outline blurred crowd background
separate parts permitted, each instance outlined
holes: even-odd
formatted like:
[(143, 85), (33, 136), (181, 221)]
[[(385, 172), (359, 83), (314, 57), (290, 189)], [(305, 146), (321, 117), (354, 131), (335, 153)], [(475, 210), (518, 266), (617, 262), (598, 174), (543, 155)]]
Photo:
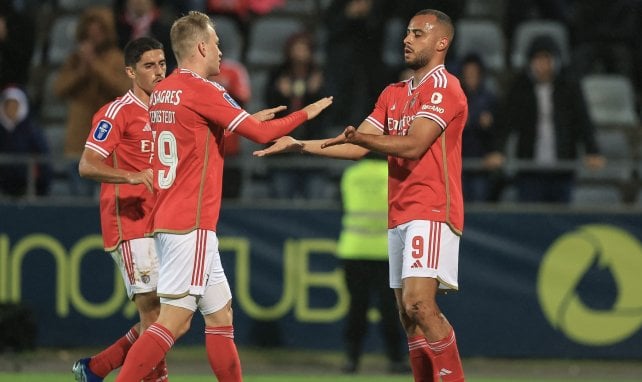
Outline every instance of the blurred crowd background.
[[(555, 203), (579, 206), (612, 205), (617, 206), (642, 205), (640, 104), (642, 83), (642, 1), (638, 0), (455, 0), (429, 1), (351, 0), (50, 0), (4, 0), (0, 8), (0, 199), (95, 199), (97, 195), (95, 183), (84, 181), (77, 176), (77, 163), (90, 128), (91, 116), (100, 106), (123, 93), (130, 86), (123, 70), (122, 49), (130, 39), (149, 34), (165, 44), (169, 73), (176, 65), (169, 43), (169, 29), (174, 19), (192, 9), (208, 13), (215, 22), (223, 53), (222, 73), (216, 78), (248, 112), (283, 104), (293, 111), (322, 96), (334, 95), (334, 104), (325, 114), (293, 133), (300, 139), (332, 137), (349, 124), (358, 125), (370, 112), (379, 93), (388, 83), (408, 79), (403, 62), (403, 39), (408, 20), (421, 8), (435, 8), (446, 12), (455, 22), (456, 34), (448, 56), (447, 69), (459, 77), (469, 101), (470, 119), (463, 138), (465, 200), (476, 203)], [(227, 155), (224, 183), (224, 198), (244, 202), (262, 200), (313, 203), (340, 203), (339, 179), (347, 163), (303, 156), (292, 157), (254, 158), (255, 144), (233, 137), (226, 144)]]

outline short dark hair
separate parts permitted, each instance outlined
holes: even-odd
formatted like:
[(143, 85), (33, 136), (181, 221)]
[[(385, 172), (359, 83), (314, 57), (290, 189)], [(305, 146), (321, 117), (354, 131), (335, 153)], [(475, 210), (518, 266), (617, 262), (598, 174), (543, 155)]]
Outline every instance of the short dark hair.
[(432, 15), (436, 17), (439, 23), (445, 26), (446, 30), (449, 35), (449, 39), (454, 38), (454, 32), (455, 34), (454, 26), (452, 20), (448, 15), (441, 11), (433, 9), (424, 9), (417, 12), (414, 16), (425, 15)]
[(124, 54), (125, 66), (134, 67), (144, 53), (151, 50), (163, 50), (164, 48), (163, 44), (157, 40), (153, 38), (149, 37), (141, 37), (136, 39), (129, 41), (126, 45), (124, 49)]

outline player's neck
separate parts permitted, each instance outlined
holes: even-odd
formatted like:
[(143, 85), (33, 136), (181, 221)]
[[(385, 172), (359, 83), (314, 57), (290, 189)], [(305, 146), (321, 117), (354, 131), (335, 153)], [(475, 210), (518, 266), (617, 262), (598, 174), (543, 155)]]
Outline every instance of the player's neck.
[(148, 105), (150, 96), (146, 91), (139, 87), (136, 86), (132, 88), (132, 93), (142, 102), (146, 105)]
[(179, 68), (188, 70), (202, 77), (202, 78), (206, 78), (208, 77), (208, 73), (205, 65), (200, 63), (195, 60), (186, 59), (178, 64)]
[(443, 60), (439, 60), (441, 61), (432, 61), (430, 62), (426, 65), (422, 67), (415, 70), (414, 71), (413, 75), (416, 81), (421, 81), (426, 75), (432, 71), (437, 67), (444, 64)]

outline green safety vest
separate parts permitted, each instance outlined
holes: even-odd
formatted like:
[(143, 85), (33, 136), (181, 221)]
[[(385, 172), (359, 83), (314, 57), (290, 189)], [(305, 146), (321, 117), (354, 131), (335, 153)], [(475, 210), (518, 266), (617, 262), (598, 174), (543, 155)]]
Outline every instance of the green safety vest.
[(342, 220), (342, 230), (338, 241), (337, 253), (340, 258), (349, 259), (387, 260), (387, 253), (388, 165), (385, 160), (371, 159), (364, 159), (347, 168), (344, 172), (341, 181), (341, 188), (344, 214)]

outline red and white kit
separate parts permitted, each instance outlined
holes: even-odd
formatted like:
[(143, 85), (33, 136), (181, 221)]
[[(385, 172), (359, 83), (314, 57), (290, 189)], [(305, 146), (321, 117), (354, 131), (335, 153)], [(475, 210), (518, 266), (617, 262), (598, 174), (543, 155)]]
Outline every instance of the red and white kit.
[[(443, 131), (425, 154), (418, 161), (389, 156), (389, 229), (399, 229), (404, 223), (419, 224), (418, 229), (410, 229), (405, 225), (401, 232), (391, 232), (393, 242), (398, 244), (399, 238), (407, 245), (393, 247), (389, 242), (391, 263), (403, 264), (400, 252), (405, 247), (403, 273), (394, 275), (391, 267), (391, 287), (400, 288), (402, 277), (413, 276), (437, 277), (442, 283), (442, 287), (457, 288), (458, 235), (462, 233), (464, 216), (461, 180), (462, 163), (461, 154), (461, 137), (468, 115), (467, 100), (457, 78), (447, 72), (443, 65), (438, 65), (415, 85), (415, 78), (393, 84), (384, 89), (377, 102), (373, 111), (366, 120), (377, 127), (386, 135), (406, 135), (415, 118), (427, 118), (437, 123)], [(448, 253), (449, 260), (439, 259), (439, 254)], [(441, 229), (441, 223), (436, 226), (430, 222), (442, 223), (451, 229)]]
[[(158, 264), (152, 239), (144, 237), (154, 203), (154, 195), (143, 185), (118, 184), (102, 182), (101, 186), (100, 201), (101, 228), (105, 250), (111, 253), (121, 270), (130, 299), (136, 293), (142, 293), (155, 290), (158, 271)], [(149, 122), (147, 105), (137, 98), (131, 90), (123, 96), (103, 106), (93, 117), (92, 128), (87, 139), (85, 146), (103, 156), (107, 165), (132, 172), (138, 172), (151, 167), (151, 158), (153, 154), (154, 138)]]

